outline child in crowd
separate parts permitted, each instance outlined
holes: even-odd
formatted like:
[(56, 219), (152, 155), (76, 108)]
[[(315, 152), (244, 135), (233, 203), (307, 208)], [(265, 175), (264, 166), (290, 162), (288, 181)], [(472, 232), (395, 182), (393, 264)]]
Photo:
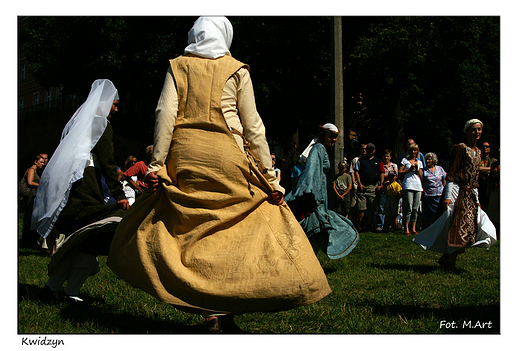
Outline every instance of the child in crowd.
[(386, 195), (385, 210), (385, 218), (383, 231), (385, 232), (397, 230), (397, 218), (399, 211), (399, 202), (401, 195), (402, 187), (396, 179), (396, 171), (390, 171), (387, 176), (388, 182), (385, 183), (383, 187), (384, 194)]
[(276, 162), (276, 155), (273, 153), (271, 153), (272, 165), (272, 166), (275, 171), (276, 176), (279, 182), (281, 183), (281, 172), (280, 168), (277, 167)]
[(352, 179), (351, 174), (347, 172), (348, 168), (346, 162), (340, 162), (338, 165), (338, 169), (339, 173), (337, 177), (333, 183), (333, 188), (336, 194), (337, 198), (337, 212), (342, 215), (348, 218), (350, 207), (350, 195), (352, 188)]

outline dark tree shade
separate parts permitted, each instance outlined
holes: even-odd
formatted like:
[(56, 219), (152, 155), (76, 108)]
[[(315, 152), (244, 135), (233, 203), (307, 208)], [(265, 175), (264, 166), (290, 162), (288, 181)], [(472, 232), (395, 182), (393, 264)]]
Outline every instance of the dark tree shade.
[(382, 146), (401, 151), (406, 138), (412, 137), (420, 144), (422, 152), (433, 151), (446, 158), (452, 145), (463, 140), (462, 129), (465, 121), (471, 118), (480, 118), (485, 125), (484, 132), (498, 144), (499, 124), (499, 17), (386, 17), (377, 19), (366, 33), (359, 37), (350, 55), (352, 62), (349, 74), (354, 83), (352, 95), (358, 97), (357, 93), (362, 93), (362, 102), (363, 110), (356, 111), (361, 118), (352, 118), (350, 126), (368, 138), (381, 141)]
[[(462, 140), (461, 128), (465, 120), (475, 117), (484, 120), (486, 136), (499, 146), (499, 17), (343, 17), (343, 28), (345, 127), (356, 132), (361, 140), (376, 143), (378, 151), (388, 148), (401, 152), (405, 138), (412, 137), (420, 144), (422, 151), (433, 151), (446, 158), (452, 144)], [(121, 116), (114, 120), (114, 131), (149, 144), (153, 138), (154, 112), (168, 65), (168, 60), (182, 54), (186, 44), (188, 32), (196, 17), (133, 17), (32, 17), (28, 26), (20, 31), (20, 42), (26, 45), (31, 70), (39, 83), (46, 87), (63, 85), (66, 94), (75, 92), (84, 100), (93, 80), (100, 78), (111, 78), (121, 94)], [(239, 60), (250, 65), (257, 106), (266, 126), (268, 137), (287, 141), (298, 129), (301, 143), (306, 145), (319, 125), (334, 120), (331, 112), (332, 84), (331, 69), (332, 19), (328, 17), (301, 16), (229, 17), (234, 27), (234, 38), (230, 53)], [(345, 150), (349, 158), (358, 151), (347, 141)]]

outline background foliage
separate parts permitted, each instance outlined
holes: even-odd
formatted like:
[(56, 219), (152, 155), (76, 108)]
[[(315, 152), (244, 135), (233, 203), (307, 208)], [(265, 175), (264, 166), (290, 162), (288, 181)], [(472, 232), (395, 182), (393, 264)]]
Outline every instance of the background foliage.
[[(499, 149), (500, 17), (365, 17), (343, 17), (343, 40), (345, 91), (345, 127), (357, 133), (360, 141), (375, 143), (379, 151), (388, 148), (401, 153), (405, 138), (412, 137), (419, 143), (423, 152), (434, 151), (443, 159), (447, 158), (452, 144), (463, 140), (462, 125), (468, 118), (481, 118), (485, 125), (485, 133)], [(85, 99), (93, 80), (103, 77), (113, 80), (121, 95), (121, 116), (113, 121), (115, 132), (146, 143), (152, 142), (154, 120), (153, 115), (169, 60), (181, 54), (186, 45), (187, 33), (196, 17), (32, 17), (30, 25), (20, 32), (20, 43), (26, 44), (31, 69), (39, 82), (46, 87), (63, 85), (67, 93), (76, 93)], [(284, 143), (298, 130), (304, 148), (313, 135), (317, 125), (333, 120), (331, 109), (332, 18), (309, 16), (277, 17), (248, 16), (230, 18), (234, 27), (233, 56), (250, 65), (259, 112), (263, 119), (270, 139), (278, 138)], [(357, 144), (346, 142), (346, 155), (349, 159), (357, 154)]]
[[(465, 121), (471, 118), (480, 118), (484, 123), (487, 134), (498, 146), (499, 118), (499, 17), (389, 17), (371, 23), (368, 33), (357, 38), (356, 45), (352, 48), (350, 57), (353, 62), (351, 75), (357, 90), (363, 94), (364, 118), (350, 118), (348, 126), (364, 135), (378, 135), (390, 149), (399, 149), (407, 138), (411, 136), (417, 141), (423, 151), (434, 151), (446, 158), (452, 145), (463, 140), (461, 131)], [(397, 134), (401, 143), (391, 144)]]

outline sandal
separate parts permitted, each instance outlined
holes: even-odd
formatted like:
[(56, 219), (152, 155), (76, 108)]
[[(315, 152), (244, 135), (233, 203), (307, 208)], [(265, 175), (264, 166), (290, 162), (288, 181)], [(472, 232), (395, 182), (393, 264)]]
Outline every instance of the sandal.
[(221, 333), (223, 332), (223, 328), (222, 323), (219, 319), (219, 318), (215, 316), (213, 317), (206, 318), (205, 326), (206, 330), (207, 333), (214, 334)]
[(206, 319), (206, 325), (205, 325), (207, 333), (214, 334), (218, 333), (231, 334), (241, 334), (245, 333), (234, 321), (234, 315), (229, 314), (225, 315), (213, 316)]

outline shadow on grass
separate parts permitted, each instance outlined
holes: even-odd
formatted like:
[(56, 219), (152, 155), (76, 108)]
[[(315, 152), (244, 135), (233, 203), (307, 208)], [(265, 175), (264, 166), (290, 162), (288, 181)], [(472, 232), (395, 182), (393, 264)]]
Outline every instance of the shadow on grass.
[[(384, 316), (389, 315), (397, 316), (403, 321), (420, 319), (421, 318), (430, 318), (438, 321), (438, 333), (451, 334), (500, 334), (500, 305), (496, 304), (479, 306), (469, 305), (471, 306), (457, 306), (449, 308), (432, 308), (409, 305), (386, 305), (370, 304), (374, 313)], [(457, 328), (449, 327), (445, 326), (450, 323)]]
[(376, 268), (390, 270), (413, 271), (418, 273), (425, 274), (437, 271), (441, 271), (445, 269), (439, 265), (436, 266), (432, 265), (417, 265), (395, 264), (370, 264), (371, 268)]
[[(199, 334), (204, 333), (204, 329), (202, 325), (192, 326), (183, 324), (176, 321), (160, 319), (156, 319), (152, 316), (137, 316), (127, 312), (119, 312), (115, 310), (118, 306), (104, 304), (102, 301), (97, 307), (96, 304), (80, 305), (71, 305), (67, 306), (60, 311), (63, 318), (69, 321), (80, 324), (93, 321), (100, 326), (112, 330), (117, 329), (117, 334)], [(87, 304), (89, 300), (85, 300)]]
[(29, 248), (20, 246), (18, 251), (18, 255), (19, 257), (24, 256), (29, 256), (50, 257), (49, 251), (38, 247), (31, 247)]
[(333, 268), (323, 267), (323, 270), (326, 275), (329, 274), (334, 273), (338, 270), (335, 268)]
[(39, 300), (39, 296), (40, 292), (43, 287), (44, 286), (40, 287), (34, 285), (18, 283), (18, 303), (23, 302), (21, 301), (35, 300)]
[[(102, 328), (112, 331), (119, 334), (199, 334), (204, 333), (204, 325), (191, 326), (176, 321), (160, 319), (154, 316), (139, 316), (126, 312), (118, 312), (119, 306), (112, 304), (107, 304), (104, 299), (87, 295), (81, 295), (85, 302), (78, 304), (69, 304), (65, 302), (54, 303), (55, 306), (59, 306), (61, 316), (64, 320), (69, 321), (73, 324), (89, 324), (94, 322)], [(28, 284), (18, 284), (18, 298), (19, 302), (26, 301), (33, 301), (46, 304), (51, 304), (40, 300), (39, 295), (42, 287)]]

